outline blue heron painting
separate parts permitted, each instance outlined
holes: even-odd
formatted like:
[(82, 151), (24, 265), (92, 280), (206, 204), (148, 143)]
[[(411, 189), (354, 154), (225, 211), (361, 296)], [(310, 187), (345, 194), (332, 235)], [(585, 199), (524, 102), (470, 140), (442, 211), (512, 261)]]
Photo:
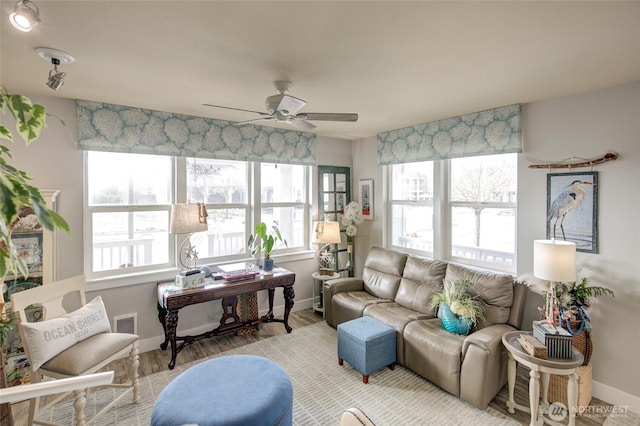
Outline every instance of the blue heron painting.
[(586, 172), (582, 173), (548, 174), (547, 209), (547, 237), (553, 239), (560, 239), (575, 242), (579, 251), (596, 252), (596, 242), (597, 172)]

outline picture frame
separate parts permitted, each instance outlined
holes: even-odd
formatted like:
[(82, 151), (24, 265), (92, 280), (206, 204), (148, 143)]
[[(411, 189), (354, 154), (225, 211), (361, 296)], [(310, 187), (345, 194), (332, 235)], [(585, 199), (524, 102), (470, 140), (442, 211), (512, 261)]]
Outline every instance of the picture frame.
[(374, 220), (374, 183), (373, 179), (361, 179), (359, 182), (359, 196), (361, 207), (361, 211), (363, 219), (368, 220)]
[(585, 172), (553, 173), (547, 174), (547, 198), (546, 233), (547, 239), (556, 239), (575, 242), (577, 251), (591, 253), (598, 253), (598, 235), (597, 231), (598, 209), (598, 172)]

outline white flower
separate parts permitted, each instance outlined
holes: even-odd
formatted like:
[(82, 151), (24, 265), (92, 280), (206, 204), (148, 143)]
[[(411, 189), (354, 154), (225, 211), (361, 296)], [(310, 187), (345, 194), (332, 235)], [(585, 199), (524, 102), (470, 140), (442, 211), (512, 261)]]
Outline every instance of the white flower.
[(455, 301), (451, 303), (450, 308), (452, 312), (459, 316), (464, 318), (468, 318), (472, 316), (468, 309), (464, 307), (465, 306), (460, 303), (461, 302)]
[(352, 237), (356, 235), (357, 233), (357, 228), (355, 225), (351, 224), (347, 226), (345, 231), (347, 236)]

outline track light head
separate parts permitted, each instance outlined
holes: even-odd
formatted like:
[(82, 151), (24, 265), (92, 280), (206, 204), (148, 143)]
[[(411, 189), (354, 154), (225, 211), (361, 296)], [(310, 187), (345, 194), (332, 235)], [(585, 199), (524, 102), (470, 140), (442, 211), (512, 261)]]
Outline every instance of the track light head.
[(10, 21), (14, 27), (23, 32), (28, 32), (40, 22), (39, 10), (35, 3), (29, 0), (19, 0), (16, 4), (13, 12), (10, 16)]
[(35, 49), (36, 54), (42, 58), (51, 62), (55, 67), (50, 71), (46, 85), (57, 92), (64, 84), (65, 72), (58, 71), (58, 66), (62, 64), (70, 64), (75, 60), (72, 56), (65, 52), (56, 49), (40, 47)]

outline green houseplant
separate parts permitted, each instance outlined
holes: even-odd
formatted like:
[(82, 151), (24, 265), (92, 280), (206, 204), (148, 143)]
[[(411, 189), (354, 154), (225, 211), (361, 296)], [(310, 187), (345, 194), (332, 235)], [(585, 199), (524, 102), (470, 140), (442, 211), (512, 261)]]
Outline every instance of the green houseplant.
[(482, 303), (470, 294), (469, 289), (472, 285), (472, 282), (468, 280), (460, 280), (456, 281), (445, 281), (442, 290), (433, 295), (429, 307), (432, 309), (438, 308), (440, 317), (446, 330), (453, 333), (465, 335), (469, 333), (472, 327), (479, 320), (484, 319), (483, 308)]
[(273, 261), (270, 256), (272, 251), (275, 249), (278, 242), (288, 246), (287, 241), (283, 239), (277, 223), (275, 220), (270, 229), (267, 226), (264, 222), (260, 222), (255, 225), (255, 233), (249, 236), (247, 244), (253, 257), (260, 253), (263, 259), (262, 266), (264, 271), (269, 271), (273, 269)]
[[(44, 228), (50, 231), (55, 228), (59, 228), (69, 232), (69, 226), (65, 220), (53, 210), (47, 208), (46, 203), (38, 188), (30, 184), (31, 178), (27, 173), (16, 168), (9, 163), (12, 157), (9, 147), (3, 141), (0, 145), (0, 280), (4, 278), (8, 272), (18, 272), (24, 276), (28, 276), (28, 270), (25, 263), (18, 257), (16, 249), (11, 239), (11, 234), (21, 206), (30, 206)], [(42, 130), (46, 125), (46, 111), (43, 105), (31, 102), (29, 98), (16, 94), (9, 94), (5, 88), (0, 86), (0, 117), (5, 118), (8, 114), (14, 118), (17, 133), (24, 141), (28, 145), (39, 137)], [(4, 123), (0, 123), (0, 139), (11, 142), (15, 141), (13, 133)]]

